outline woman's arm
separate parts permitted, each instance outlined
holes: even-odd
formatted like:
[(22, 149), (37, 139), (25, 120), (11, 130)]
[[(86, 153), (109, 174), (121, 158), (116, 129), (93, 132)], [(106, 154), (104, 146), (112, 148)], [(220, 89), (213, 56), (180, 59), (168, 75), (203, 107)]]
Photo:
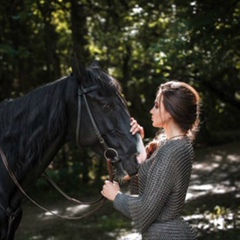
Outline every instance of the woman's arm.
[(172, 156), (162, 156), (162, 155), (158, 157), (164, 158), (163, 160), (157, 159), (156, 160), (148, 174), (145, 187), (144, 192), (141, 196), (135, 197), (127, 195), (122, 193), (117, 195), (114, 201), (114, 205), (116, 209), (120, 211), (125, 215), (132, 218), (137, 228), (140, 232), (144, 232), (156, 219), (161, 213), (167, 200), (171, 193), (173, 187), (174, 181), (174, 172), (171, 159), (168, 159)]

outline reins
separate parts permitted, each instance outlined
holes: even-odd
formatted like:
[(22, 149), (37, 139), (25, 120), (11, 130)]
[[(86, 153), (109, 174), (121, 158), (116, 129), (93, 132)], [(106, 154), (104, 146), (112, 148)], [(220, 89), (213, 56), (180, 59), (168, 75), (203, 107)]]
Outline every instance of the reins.
[[(73, 220), (76, 220), (81, 219), (90, 215), (103, 206), (106, 201), (107, 200), (103, 197), (102, 197), (98, 200), (91, 203), (95, 203), (96, 203), (102, 200), (103, 200), (97, 207), (87, 213), (77, 217), (72, 217), (55, 213), (53, 211), (49, 210), (44, 207), (40, 205), (29, 196), (22, 187), (17, 179), (14, 174), (9, 167), (9, 165), (5, 155), (1, 147), (0, 148), (0, 154), (5, 167), (9, 174), (9, 175), (17, 187), (25, 197), (38, 207), (44, 211), (47, 212), (51, 213), (51, 214), (61, 218)], [(63, 192), (60, 188), (58, 188), (56, 184), (52, 181), (51, 183), (55, 185), (55, 189), (56, 187), (61, 193), (63, 195), (68, 199), (82, 205), (83, 204), (89, 205), (90, 203), (85, 203), (70, 197)]]
[[(96, 200), (94, 201), (83, 202), (77, 199), (71, 197), (64, 192), (63, 191), (52, 179), (45, 171), (43, 174), (43, 175), (54, 188), (64, 197), (68, 200), (76, 203), (80, 205), (93, 205), (100, 202), (104, 200), (105, 201), (106, 199), (102, 196)], [(109, 177), (109, 181), (113, 181), (114, 177), (113, 171), (112, 168), (112, 164), (110, 159), (107, 159), (107, 166)]]

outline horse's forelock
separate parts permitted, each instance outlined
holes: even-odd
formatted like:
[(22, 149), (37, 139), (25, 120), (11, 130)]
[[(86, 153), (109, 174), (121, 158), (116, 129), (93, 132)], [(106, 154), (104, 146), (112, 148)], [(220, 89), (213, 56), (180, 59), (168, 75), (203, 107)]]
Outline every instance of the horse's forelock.
[(120, 84), (115, 78), (111, 76), (104, 70), (99, 67), (94, 67), (92, 68), (88, 68), (88, 71), (87, 69), (89, 79), (87, 79), (91, 82), (96, 82), (96, 84), (101, 86), (102, 90), (108, 94), (108, 95), (112, 95), (116, 93), (116, 92), (121, 93), (122, 91)]

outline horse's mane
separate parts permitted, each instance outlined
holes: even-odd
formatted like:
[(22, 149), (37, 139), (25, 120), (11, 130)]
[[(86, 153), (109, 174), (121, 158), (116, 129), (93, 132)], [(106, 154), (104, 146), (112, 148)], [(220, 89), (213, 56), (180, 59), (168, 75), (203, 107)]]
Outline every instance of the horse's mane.
[[(41, 159), (41, 151), (46, 147), (42, 141), (45, 139), (53, 139), (60, 128), (63, 128), (66, 123), (66, 119), (64, 107), (65, 107), (64, 102), (63, 95), (67, 82), (65, 77), (54, 82), (43, 86), (36, 89), (22, 97), (12, 100), (5, 101), (0, 104), (0, 144), (4, 145), (4, 150), (8, 155), (8, 161), (15, 169), (22, 168), (20, 169), (26, 168), (37, 160)], [(20, 174), (25, 173), (22, 170)]]

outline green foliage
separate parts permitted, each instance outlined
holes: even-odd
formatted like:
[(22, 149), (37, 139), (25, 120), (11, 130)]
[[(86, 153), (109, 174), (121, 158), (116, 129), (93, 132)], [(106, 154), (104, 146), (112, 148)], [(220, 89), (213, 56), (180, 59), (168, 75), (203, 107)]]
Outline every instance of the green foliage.
[[(0, 45), (1, 64), (0, 73), (2, 81), (1, 92), (2, 99), (19, 96), (42, 84), (52, 81), (70, 72), (70, 54), (74, 49), (87, 66), (94, 59), (99, 59), (104, 67), (121, 82), (131, 112), (145, 128), (147, 137), (152, 137), (154, 131), (145, 113), (150, 109), (155, 96), (156, 88), (163, 82), (170, 79), (176, 79), (188, 82), (195, 86), (202, 94), (204, 113), (203, 120), (205, 125), (202, 129), (202, 139), (212, 144), (217, 131), (230, 131), (239, 129), (238, 123), (240, 119), (239, 110), (240, 106), (239, 55), (239, 2), (234, 0), (217, 2), (187, 1), (180, 0), (163, 2), (155, 1), (150, 2), (142, 0), (125, 2), (100, 0), (96, 1), (42, 1), (38, 2), (25, 0), (16, 4), (9, 2), (3, 3), (0, 8), (1, 13), (0, 18), (2, 25)], [(225, 124), (226, 115), (229, 123)]]
[[(233, 0), (225, 1), (221, 0), (197, 1), (180, 0), (160, 1), (133, 0), (127, 1), (86, 0), (50, 1), (41, 1), (23, 0), (21, 1), (3, 1), (0, 6), (0, 20), (1, 26), (0, 33), (0, 93), (1, 99), (19, 97), (40, 85), (50, 82), (70, 73), (70, 54), (74, 51), (86, 66), (94, 59), (100, 60), (103, 67), (119, 80), (122, 86), (131, 114), (144, 126), (147, 138), (154, 137), (155, 131), (151, 125), (150, 117), (148, 113), (152, 106), (157, 88), (162, 83), (171, 79), (176, 79), (190, 83), (200, 91), (203, 103), (202, 126), (198, 142), (202, 144), (213, 144), (240, 140), (240, 73), (240, 49), (239, 33), (240, 17), (240, 2)], [(53, 176), (64, 188), (76, 189), (82, 184), (88, 182), (99, 182), (101, 176), (106, 174), (106, 166), (103, 160), (98, 158), (89, 150), (80, 150), (73, 146), (66, 146), (54, 160), (53, 169), (49, 171)], [(48, 188), (44, 181), (39, 180), (39, 188)]]

